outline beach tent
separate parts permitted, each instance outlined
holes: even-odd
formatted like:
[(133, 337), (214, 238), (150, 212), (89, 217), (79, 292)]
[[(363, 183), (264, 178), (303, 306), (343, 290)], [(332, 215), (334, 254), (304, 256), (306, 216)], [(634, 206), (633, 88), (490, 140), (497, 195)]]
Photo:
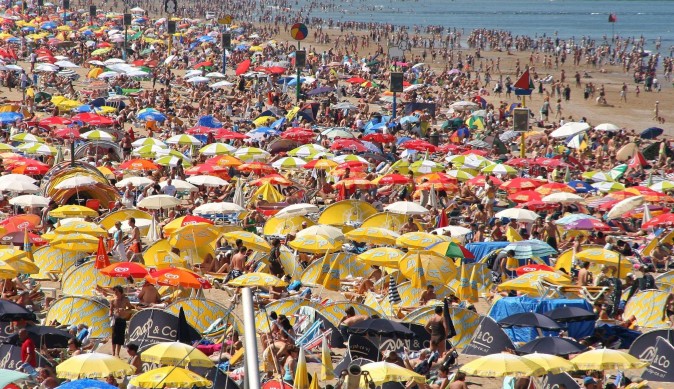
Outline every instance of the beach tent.
[(126, 279), (119, 277), (111, 277), (101, 274), (95, 267), (95, 261), (90, 261), (78, 266), (73, 265), (64, 272), (62, 279), (62, 294), (70, 296), (93, 297), (97, 297), (96, 286), (111, 288), (118, 285), (123, 286), (127, 284)]
[(243, 322), (233, 313), (231, 309), (226, 307), (215, 301), (203, 298), (189, 298), (185, 299), (181, 299), (170, 304), (165, 309), (165, 311), (177, 316), (181, 308), (183, 309), (190, 325), (192, 325), (197, 331), (202, 332), (206, 331), (216, 320), (229, 323), (237, 331), (241, 334), (243, 333)]
[(630, 298), (625, 306), (623, 316), (627, 318), (631, 317), (632, 315), (636, 317), (636, 322), (640, 327), (655, 328), (659, 328), (668, 327), (669, 325), (663, 318), (663, 313), (668, 294), (667, 292), (656, 290), (645, 290), (637, 293)]

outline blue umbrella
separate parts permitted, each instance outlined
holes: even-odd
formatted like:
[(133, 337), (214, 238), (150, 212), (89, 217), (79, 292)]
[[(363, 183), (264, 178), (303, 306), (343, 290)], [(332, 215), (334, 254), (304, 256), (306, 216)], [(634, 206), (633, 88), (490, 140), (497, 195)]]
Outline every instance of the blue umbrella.
[(81, 379), (65, 383), (57, 387), (59, 389), (116, 389), (117, 387), (109, 384), (105, 382), (92, 379)]
[(664, 131), (663, 129), (656, 127), (650, 127), (643, 131), (639, 136), (643, 139), (654, 139), (661, 135)]
[(13, 123), (17, 121), (21, 120), (25, 117), (20, 113), (14, 112), (4, 112), (0, 113), (0, 124), (4, 124)]
[(579, 180), (572, 180), (567, 184), (571, 187), (576, 190), (577, 193), (586, 193), (594, 191), (598, 190), (597, 189), (591, 186), (591, 184), (587, 182)]
[(457, 130), (457, 135), (461, 137), (470, 137), (470, 130), (466, 127), (462, 127)]
[(398, 138), (396, 142), (396, 145), (399, 145), (409, 140), (413, 140), (411, 139), (413, 138), (404, 136), (405, 137)]
[(244, 44), (239, 44), (241, 45), (236, 46), (234, 50), (237, 51), (247, 51), (249, 48), (250, 47)]
[(86, 104), (87, 105), (82, 105), (72, 110), (75, 112), (82, 113), (83, 113), (95, 111), (95, 108), (90, 105)]
[(213, 43), (215, 42), (215, 38), (207, 35), (205, 35), (198, 38), (197, 39), (198, 41), (202, 43)]
[(368, 141), (361, 141), (361, 142), (368, 150), (369, 151), (375, 153), (379, 153), (383, 152), (373, 143)]
[(308, 96), (316, 96), (321, 94), (333, 92), (335, 89), (331, 87), (323, 86), (324, 87), (319, 87), (312, 90), (307, 93)]
[(4, 387), (13, 382), (20, 380), (25, 379), (29, 377), (29, 375), (24, 373), (11, 370), (4, 369), (0, 369), (0, 387)]
[(12, 38), (7, 39), (6, 42), (14, 44), (16, 44), (20, 43), (20, 42), (19, 38), (12, 37)]
[(138, 120), (149, 121), (155, 121), (162, 122), (166, 120), (167, 119), (165, 115), (159, 112), (155, 111), (147, 111), (137, 115)]
[(278, 84), (286, 84), (290, 82), (290, 81), (295, 79), (295, 77), (293, 76), (287, 76), (285, 77), (279, 77), (279, 79), (277, 81)]
[(53, 29), (57, 27), (56, 23), (52, 22), (45, 22), (39, 27), (42, 29), (48, 30)]
[(287, 120), (285, 117), (281, 117), (283, 118), (278, 119), (272, 123), (269, 127), (276, 130), (282, 126), (286, 121)]
[[(298, 78), (294, 77), (287, 83), (288, 86), (292, 86), (297, 84), (297, 79)], [(303, 77), (300, 78), (300, 83), (304, 83), (305, 82), (305, 78)]]
[(517, 259), (527, 259), (535, 257), (541, 258), (557, 254), (557, 250), (556, 250), (544, 241), (533, 239), (523, 241), (513, 242), (504, 248), (504, 251), (514, 250), (515, 254), (514, 257)]
[(420, 121), (419, 117), (418, 117), (414, 115), (408, 115), (410, 116), (405, 116), (400, 119), (400, 124), (412, 123), (416, 123)]
[(212, 115), (207, 115), (200, 117), (197, 123), (197, 126), (201, 126), (211, 128), (221, 128), (223, 127), (222, 123), (221, 123), (215, 119)]
[(86, 36), (90, 36), (94, 35), (94, 32), (90, 30), (87, 30), (82, 33), (82, 34)]

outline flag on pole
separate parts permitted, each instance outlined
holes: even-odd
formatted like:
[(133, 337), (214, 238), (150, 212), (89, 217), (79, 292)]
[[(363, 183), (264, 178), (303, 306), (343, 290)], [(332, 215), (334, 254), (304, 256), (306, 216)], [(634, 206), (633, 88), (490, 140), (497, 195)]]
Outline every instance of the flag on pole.
[(102, 269), (110, 265), (110, 261), (108, 256), (103, 237), (99, 237), (98, 247), (96, 256), (95, 267), (97, 269)]
[(617, 15), (615, 13), (611, 13), (610, 15), (609, 13), (608, 21), (609, 23), (613, 23), (617, 22)]
[(513, 86), (515, 89), (515, 95), (531, 95), (534, 89), (534, 85), (530, 75), (528, 67)]
[(449, 226), (449, 223), (447, 215), (445, 209), (441, 209), (440, 212), (440, 214), (438, 220), (437, 227), (435, 228), (441, 228)]

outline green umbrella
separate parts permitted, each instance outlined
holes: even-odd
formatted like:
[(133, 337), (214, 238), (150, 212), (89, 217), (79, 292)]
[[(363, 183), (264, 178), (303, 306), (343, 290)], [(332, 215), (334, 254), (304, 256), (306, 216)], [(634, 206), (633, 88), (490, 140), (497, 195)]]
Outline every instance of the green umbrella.
[(445, 256), (452, 258), (464, 258), (465, 256), (464, 252), (461, 249), (455, 242), (450, 242), (445, 253)]
[(44, 92), (37, 92), (34, 97), (34, 101), (35, 103), (39, 103), (43, 101), (47, 101), (51, 100), (52, 96), (51, 94)]
[(628, 168), (628, 164), (621, 164), (614, 167), (609, 171), (609, 175), (615, 180), (621, 178), (625, 173)]
[(29, 375), (24, 373), (11, 370), (0, 369), (0, 387), (4, 387), (11, 383), (21, 380), (29, 378)]
[(564, 178), (564, 182), (570, 182), (571, 180), (570, 170), (568, 166), (567, 166), (565, 171)]

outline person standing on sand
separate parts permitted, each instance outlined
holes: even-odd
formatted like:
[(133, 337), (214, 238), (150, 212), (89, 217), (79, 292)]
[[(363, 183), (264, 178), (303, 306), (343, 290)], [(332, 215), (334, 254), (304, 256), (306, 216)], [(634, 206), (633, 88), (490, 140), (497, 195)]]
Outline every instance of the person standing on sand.
[(546, 97), (543, 104), (540, 109), (541, 121), (548, 121), (549, 117), (549, 112), (550, 114), (551, 109), (549, 101), (549, 97)]
[(653, 118), (654, 120), (658, 120), (659, 118), (659, 101), (656, 101), (655, 103), (654, 110), (654, 114)]

